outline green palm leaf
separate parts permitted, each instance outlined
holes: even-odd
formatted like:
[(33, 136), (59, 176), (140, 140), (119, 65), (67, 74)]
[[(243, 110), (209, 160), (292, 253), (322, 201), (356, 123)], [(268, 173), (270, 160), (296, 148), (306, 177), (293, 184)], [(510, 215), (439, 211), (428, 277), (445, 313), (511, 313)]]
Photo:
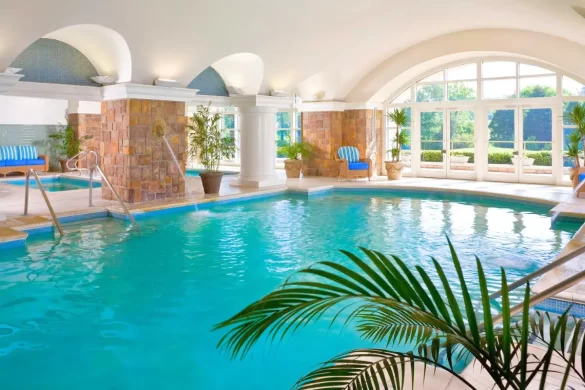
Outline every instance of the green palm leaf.
[[(232, 358), (244, 357), (263, 336), (273, 342), (321, 319), (326, 313), (332, 324), (345, 315), (346, 325), (354, 326), (365, 341), (384, 344), (386, 349), (367, 349), (352, 351), (332, 359), (297, 383), (298, 389), (357, 389), (402, 388), (409, 368), (414, 371), (414, 362), (422, 365), (423, 375), (427, 374), (427, 365), (446, 371), (466, 382), (454, 369), (456, 360), (473, 357), (490, 376), (496, 389), (524, 389), (537, 379), (543, 385), (550, 374), (561, 375), (561, 384), (566, 385), (572, 380), (585, 382), (583, 363), (576, 360), (582, 322), (565, 314), (556, 319), (540, 313), (530, 314), (530, 287), (526, 286), (522, 316), (515, 322), (511, 317), (507, 276), (502, 268), (502, 327), (492, 320), (487, 280), (480, 261), (476, 259), (480, 292), (482, 325), (478, 323), (461, 264), (453, 246), (448, 239), (453, 267), (463, 297), (459, 300), (453, 292), (453, 283), (437, 260), (432, 261), (440, 282), (437, 287), (425, 270), (417, 266), (415, 272), (397, 256), (388, 257), (378, 252), (360, 248), (365, 258), (346, 251), (341, 251), (349, 265), (325, 261), (298, 272), (283, 285), (214, 328), (226, 331), (217, 346), (228, 351)], [(530, 352), (529, 341), (534, 340), (545, 346), (545, 353), (538, 356)], [(403, 352), (392, 350), (397, 344), (414, 346), (411, 351)], [(576, 326), (576, 331), (566, 336)]]

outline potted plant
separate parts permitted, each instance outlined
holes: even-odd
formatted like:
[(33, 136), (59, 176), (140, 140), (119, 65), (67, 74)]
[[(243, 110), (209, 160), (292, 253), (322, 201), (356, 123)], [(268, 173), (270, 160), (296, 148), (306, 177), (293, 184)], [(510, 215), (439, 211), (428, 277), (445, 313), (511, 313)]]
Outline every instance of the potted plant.
[(225, 158), (229, 159), (235, 156), (236, 148), (234, 138), (225, 135), (220, 126), (222, 114), (218, 112), (211, 112), (210, 102), (209, 106), (198, 106), (197, 110), (193, 115), (190, 122), (187, 126), (189, 142), (189, 153), (190, 157), (198, 159), (203, 166), (205, 170), (199, 174), (202, 182), (205, 194), (215, 194), (219, 193), (223, 172), (219, 172), (219, 164), (221, 159)]
[(65, 125), (59, 124), (60, 128), (56, 132), (49, 134), (49, 138), (50, 138), (58, 142), (56, 146), (60, 158), (59, 160), (62, 172), (69, 172), (67, 165), (67, 161), (78, 154), (82, 151), (81, 146), (81, 142), (94, 138), (90, 135), (86, 135), (78, 138), (75, 133), (75, 130), (68, 124)]
[(576, 188), (579, 183), (580, 163), (580, 158), (581, 152), (580, 148), (581, 138), (581, 134), (577, 130), (569, 135), (569, 142), (567, 142), (567, 150), (565, 153), (566, 156), (572, 158), (574, 162), (574, 167), (569, 169), (570, 173), (570, 180), (571, 178), (573, 188)]
[(394, 111), (388, 114), (389, 119), (396, 125), (396, 130), (393, 142), (395, 146), (386, 152), (391, 152), (392, 160), (390, 161), (385, 161), (385, 165), (387, 176), (389, 180), (396, 180), (400, 179), (403, 166), (400, 159), (402, 147), (409, 145), (409, 137), (407, 132), (401, 129), (402, 128), (408, 125), (409, 119), (405, 109), (394, 109)]
[(287, 145), (282, 146), (278, 148), (278, 155), (284, 155), (287, 159), (284, 161), (287, 178), (299, 178), (302, 168), (303, 163), (302, 159), (305, 159), (310, 157), (312, 153), (312, 145), (306, 142), (301, 142), (295, 143), (291, 143)]

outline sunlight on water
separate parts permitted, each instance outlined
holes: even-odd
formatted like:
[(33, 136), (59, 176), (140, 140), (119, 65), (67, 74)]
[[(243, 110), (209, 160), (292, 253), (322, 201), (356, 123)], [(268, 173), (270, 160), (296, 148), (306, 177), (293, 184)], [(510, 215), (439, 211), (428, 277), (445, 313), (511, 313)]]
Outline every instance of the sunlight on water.
[[(478, 290), (474, 254), (484, 261), (490, 292), (499, 289), (499, 267), (505, 267), (510, 281), (537, 269), (558, 254), (580, 224), (559, 222), (552, 231), (546, 208), (490, 201), (477, 203), (455, 202), (415, 195), (403, 199), (374, 193), (337, 194), (312, 198), (288, 195), (239, 204), (219, 206), (207, 211), (172, 214), (140, 220), (140, 233), (116, 220), (105, 219), (97, 222), (66, 225), (68, 235), (57, 241), (47, 236), (29, 239), (28, 249), (0, 251), (0, 363), (3, 389), (26, 389), (287, 389), (318, 363), (348, 349), (367, 346), (351, 328), (341, 335), (339, 323), (330, 329), (327, 322), (304, 329), (276, 347), (261, 341), (245, 361), (231, 361), (215, 348), (221, 334), (209, 332), (212, 326), (272, 290), (295, 271), (324, 259), (348, 263), (336, 249), (357, 250), (358, 245), (401, 256), (411, 266), (419, 265), (431, 271), (431, 255), (449, 267), (445, 233), (451, 238), (458, 251), (475, 298)], [(455, 281), (455, 273), (448, 267), (448, 278)]]

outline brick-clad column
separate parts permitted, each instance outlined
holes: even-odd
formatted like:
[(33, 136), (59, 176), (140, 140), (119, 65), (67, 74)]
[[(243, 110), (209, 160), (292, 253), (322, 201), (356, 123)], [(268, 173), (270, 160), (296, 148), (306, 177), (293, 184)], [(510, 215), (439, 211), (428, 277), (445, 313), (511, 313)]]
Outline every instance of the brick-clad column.
[[(93, 114), (73, 113), (68, 115), (68, 123), (75, 131), (77, 138), (88, 135), (92, 135), (92, 139), (84, 141), (80, 144), (83, 151), (94, 151), (100, 155), (101, 129), (101, 114)], [(86, 159), (80, 159), (78, 166), (84, 168), (86, 167)], [(101, 159), (97, 161), (101, 163)]]
[(358, 110), (348, 110), (343, 112), (343, 120), (342, 143), (345, 146), (354, 146), (358, 148), (361, 158), (370, 158), (372, 161), (374, 173), (381, 174), (383, 155), (381, 151), (383, 147), (382, 142), (382, 110), (376, 110), (376, 120), (374, 121), (374, 109), (360, 109)]
[(311, 159), (303, 166), (303, 174), (306, 176), (314, 176), (337, 177), (339, 173), (339, 169), (335, 157), (337, 151), (342, 145), (342, 134), (343, 112), (306, 112), (302, 113), (302, 133), (303, 141), (310, 143), (314, 148), (314, 153)]
[[(185, 195), (185, 184), (180, 169), (185, 173), (186, 151), (185, 122), (185, 104), (181, 102), (130, 99), (102, 102), (102, 139), (100, 147), (103, 158), (104, 171), (124, 202), (135, 203), (158, 199), (176, 198)], [(179, 163), (179, 168), (165, 142), (153, 134), (153, 124), (159, 120), (165, 121), (166, 129), (165, 137), (169, 142), (170, 146)], [(114, 195), (102, 184), (102, 198), (111, 200)]]

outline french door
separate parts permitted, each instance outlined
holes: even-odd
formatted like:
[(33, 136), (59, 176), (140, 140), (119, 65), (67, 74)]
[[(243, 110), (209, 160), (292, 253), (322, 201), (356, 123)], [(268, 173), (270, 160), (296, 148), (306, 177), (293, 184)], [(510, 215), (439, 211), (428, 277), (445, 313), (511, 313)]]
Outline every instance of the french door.
[(474, 111), (470, 109), (441, 109), (435, 110), (419, 111), (418, 122), (420, 134), (420, 155), (419, 176), (443, 178), (470, 179), (476, 179), (475, 151), (476, 147), (476, 116)]
[(486, 180), (496, 181), (553, 184), (555, 159), (553, 136), (553, 107), (529, 107), (517, 106), (519, 107), (489, 108), (484, 119), (484, 127), (486, 134), (483, 153)]

